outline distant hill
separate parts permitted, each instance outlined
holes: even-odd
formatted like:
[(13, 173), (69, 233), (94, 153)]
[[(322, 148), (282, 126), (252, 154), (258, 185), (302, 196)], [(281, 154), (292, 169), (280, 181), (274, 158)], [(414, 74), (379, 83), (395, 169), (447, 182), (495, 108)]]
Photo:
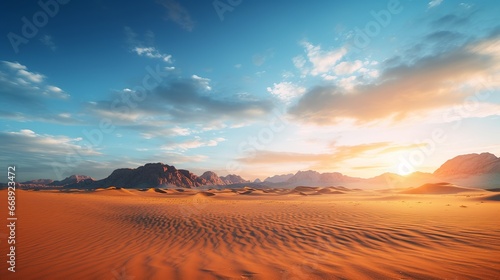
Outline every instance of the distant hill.
[(23, 185), (46, 185), (50, 184), (54, 182), (52, 179), (37, 179), (33, 180), (22, 182)]
[(399, 193), (408, 194), (452, 194), (464, 192), (479, 191), (481, 190), (475, 189), (465, 188), (456, 186), (449, 183), (435, 183), (433, 184), (425, 184), (419, 187), (410, 189), (408, 190), (402, 191)]
[(250, 182), (246, 180), (239, 176), (240, 175), (228, 174), (230, 175), (220, 177), (221, 179), (224, 183), (223, 185), (241, 184), (248, 183)]
[(101, 180), (95, 181), (89, 177), (83, 176), (71, 176), (61, 181), (56, 181), (58, 186), (63, 186), (66, 188), (106, 188), (112, 186), (122, 188), (147, 188), (172, 187), (195, 188), (205, 186), (223, 186), (235, 184), (249, 183), (238, 175), (231, 174), (226, 176), (219, 177), (215, 172), (209, 171), (204, 172), (200, 177), (187, 170), (182, 169), (178, 169), (173, 166), (161, 163), (149, 163), (137, 168), (123, 168), (114, 170), (109, 176)]
[[(187, 170), (180, 169), (161, 163), (149, 163), (134, 169), (125, 168), (115, 170), (106, 178), (95, 182), (91, 187), (107, 187), (112, 186), (124, 188), (150, 188), (174, 186), (178, 187), (191, 188), (197, 187), (213, 183), (204, 178), (195, 175)], [(206, 174), (205, 177), (209, 178), (211, 174)]]
[(67, 185), (80, 183), (81, 181), (88, 180), (93, 180), (91, 177), (83, 175), (72, 175), (60, 181), (54, 181), (46, 185), (51, 186), (63, 186)]
[(482, 153), (480, 154), (473, 154), (461, 155), (447, 161), (437, 169), (434, 173), (434, 175), (442, 177), (461, 177), (465, 176), (485, 174), (500, 173), (500, 159), (494, 155), (490, 153)]
[(273, 183), (280, 183), (285, 182), (289, 179), (295, 175), (291, 173), (289, 174), (277, 175), (271, 176), (273, 177), (267, 177), (265, 180), (264, 178), (264, 182)]
[(226, 183), (215, 173), (211, 171), (207, 171), (199, 177), (206, 180), (206, 182), (203, 182), (205, 186), (206, 185), (225, 185)]

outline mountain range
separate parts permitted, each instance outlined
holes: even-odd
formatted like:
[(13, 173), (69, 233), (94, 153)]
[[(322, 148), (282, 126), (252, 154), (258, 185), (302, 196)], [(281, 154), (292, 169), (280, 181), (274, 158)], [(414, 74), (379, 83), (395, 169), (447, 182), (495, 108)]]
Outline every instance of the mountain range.
[(137, 168), (123, 168), (115, 170), (107, 177), (101, 180), (95, 180), (90, 177), (82, 175), (72, 175), (60, 181), (53, 181), (49, 179), (41, 179), (28, 181), (20, 184), (24, 188), (46, 187), (83, 188), (87, 189), (104, 188), (112, 186), (123, 188), (146, 188), (169, 187), (197, 188), (207, 186), (218, 186), (247, 185), (255, 187), (282, 187), (286, 188), (300, 186), (338, 186), (369, 189), (380, 188), (399, 188), (416, 187), (426, 184), (433, 184), (446, 182), (465, 187), (490, 188), (500, 188), (500, 158), (490, 153), (482, 153), (461, 155), (447, 161), (433, 173), (415, 172), (406, 176), (391, 173), (387, 173), (371, 178), (350, 177), (337, 172), (321, 173), (311, 170), (268, 177), (262, 182), (258, 180), (250, 182), (237, 175), (232, 174), (225, 176), (219, 176), (211, 171), (207, 171), (200, 176), (194, 174), (187, 170), (177, 169), (173, 166), (161, 163), (149, 163)]

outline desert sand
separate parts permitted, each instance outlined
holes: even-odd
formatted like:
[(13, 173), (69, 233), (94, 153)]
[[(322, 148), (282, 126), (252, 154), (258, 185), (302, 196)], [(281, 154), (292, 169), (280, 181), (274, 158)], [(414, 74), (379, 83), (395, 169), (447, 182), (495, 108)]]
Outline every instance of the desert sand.
[[(429, 186), (424, 194), (410, 194), (392, 190), (378, 191), (355, 191), (338, 188), (316, 188), (304, 187), (293, 190), (264, 190), (244, 189), (202, 190), (198, 191), (169, 189), (130, 190), (109, 188), (90, 192), (78, 191), (17, 191), (18, 216), (16, 273), (7, 272), (6, 255), (7, 250), (5, 231), (0, 232), (0, 251), (3, 257), (0, 273), (0, 279), (500, 279), (500, 205), (498, 193), (480, 191), (443, 194)], [(5, 190), (0, 192), (0, 196), (3, 200), (7, 195)]]

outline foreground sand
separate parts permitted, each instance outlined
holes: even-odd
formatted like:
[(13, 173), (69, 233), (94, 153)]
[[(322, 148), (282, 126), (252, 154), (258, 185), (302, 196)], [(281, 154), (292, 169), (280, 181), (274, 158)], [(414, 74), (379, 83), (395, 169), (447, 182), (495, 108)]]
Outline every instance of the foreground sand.
[[(320, 195), (307, 195), (307, 191), (288, 194), (258, 191), (212, 191), (196, 193), (175, 191), (102, 190), (94, 192), (80, 192), (64, 193), (56, 191), (18, 191), (17, 273), (8, 273), (6, 261), (2, 260), (0, 279), (500, 279), (500, 203), (494, 193), (483, 192), (442, 195), (412, 195), (361, 191), (344, 193), (325, 191)], [(4, 259), (7, 251), (5, 230), (0, 235), (0, 251)], [(6, 202), (6, 191), (0, 191), (0, 197)]]

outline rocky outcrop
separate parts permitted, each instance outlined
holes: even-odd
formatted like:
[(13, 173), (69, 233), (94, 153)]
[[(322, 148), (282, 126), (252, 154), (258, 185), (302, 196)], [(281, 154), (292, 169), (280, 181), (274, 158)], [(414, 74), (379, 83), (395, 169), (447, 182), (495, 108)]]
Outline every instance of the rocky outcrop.
[(367, 180), (360, 178), (347, 176), (337, 172), (327, 173), (320, 173), (316, 171), (309, 170), (307, 171), (299, 171), (283, 183), (289, 186), (299, 186), (297, 185), (306, 186), (336, 186), (346, 184), (357, 183), (361, 183)]
[(226, 185), (226, 182), (225, 182), (215, 173), (211, 171), (207, 171), (201, 175), (200, 178), (204, 179), (203, 185)]
[(275, 183), (280, 183), (285, 182), (289, 179), (295, 175), (291, 173), (290, 174), (276, 175), (269, 177), (268, 176), (265, 180), (264, 178), (264, 182)]
[(195, 175), (187, 170), (177, 169), (173, 166), (171, 166), (161, 163), (149, 163), (135, 169), (118, 169), (112, 172), (112, 174), (106, 178), (95, 182), (94, 187), (107, 187), (112, 186), (124, 188), (151, 188), (172, 186), (190, 188), (198, 187), (205, 184), (206, 180)]
[(459, 177), (475, 175), (487, 174), (496, 173), (500, 173), (500, 159), (494, 155), (490, 153), (483, 153), (479, 154), (473, 154), (461, 155), (447, 161), (437, 169), (433, 174), (440, 177)]
[(47, 185), (53, 182), (55, 182), (51, 179), (37, 179), (33, 180), (22, 182), (22, 184), (26, 184), (43, 185)]
[(72, 184), (77, 184), (85, 180), (93, 180), (91, 177), (83, 175), (72, 175), (60, 181), (54, 181), (46, 185), (51, 186), (64, 186)]
[(320, 173), (316, 171), (309, 170), (307, 171), (299, 171), (293, 176), (286, 181), (288, 184), (292, 184), (297, 186), (299, 185), (303, 185), (307, 186), (314, 185), (318, 183), (319, 183), (321, 175)]
[(229, 175), (220, 177), (221, 179), (226, 185), (237, 184), (249, 183), (249, 181), (244, 179), (238, 175), (233, 174), (229, 174)]

